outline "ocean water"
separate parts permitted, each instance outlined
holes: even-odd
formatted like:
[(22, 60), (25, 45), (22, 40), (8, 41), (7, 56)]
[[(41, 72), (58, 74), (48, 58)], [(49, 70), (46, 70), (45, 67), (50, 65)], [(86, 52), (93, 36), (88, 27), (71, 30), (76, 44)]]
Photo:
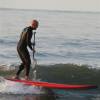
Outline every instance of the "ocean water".
[[(38, 64), (52, 64), (65, 63), (84, 64), (92, 65), (94, 67), (99, 67), (100, 65), (100, 36), (99, 38), (100, 30), (100, 13), (78, 12), (51, 11), (33, 10), (13, 10), (1, 9), (0, 12), (0, 60), (0, 64), (15, 64), (20, 62), (16, 49), (17, 43), (19, 39), (20, 35), (21, 32), (24, 27), (29, 26), (32, 19), (37, 19), (39, 22), (39, 27), (37, 31), (36, 38), (36, 58), (38, 62)], [(32, 53), (31, 50), (30, 53)]]
[(34, 86), (30, 86), (19, 83), (14, 82), (10, 81), (7, 80), (2, 77), (0, 77), (0, 100), (99, 100), (100, 98), (100, 90), (96, 89), (84, 90), (60, 90), (43, 88)]
[[(36, 51), (35, 58), (37, 59), (37, 63), (40, 65), (50, 65), (57, 64), (62, 67), (63, 66), (62, 64), (70, 63), (73, 64), (85, 64), (93, 66), (95, 68), (100, 67), (100, 41), (99, 37), (100, 29), (100, 13), (84, 12), (76, 12), (58, 11), (36, 10), (26, 10), (4, 9), (0, 9), (0, 67), (3, 65), (7, 66), (11, 65), (15, 66), (21, 62), (18, 56), (16, 48), (22, 29), (26, 27), (27, 26), (29, 26), (32, 19), (37, 19), (39, 22), (39, 27), (37, 31), (36, 38)], [(0, 100), (100, 100), (100, 89), (86, 90), (56, 90), (54, 89), (46, 90), (46, 93), (42, 94), (41, 93), (41, 89), (34, 87), (30, 87), (22, 86), (22, 84), (11, 83), (4, 79), (5, 78), (0, 78)], [(49, 75), (45, 75), (46, 72), (43, 71), (45, 77), (49, 79), (53, 79)], [(86, 73), (87, 72), (83, 72), (79, 77), (81, 79), (82, 74)], [(59, 75), (62, 73), (58, 72), (58, 73), (54, 75)], [(88, 71), (83, 69), (81, 70), (80, 68), (80, 71)], [(97, 81), (98, 80), (98, 76), (96, 76), (95, 75)], [(30, 55), (32, 55), (32, 53), (30, 50)], [(54, 74), (55, 72), (50, 71)], [(95, 74), (98, 75), (100, 74)]]

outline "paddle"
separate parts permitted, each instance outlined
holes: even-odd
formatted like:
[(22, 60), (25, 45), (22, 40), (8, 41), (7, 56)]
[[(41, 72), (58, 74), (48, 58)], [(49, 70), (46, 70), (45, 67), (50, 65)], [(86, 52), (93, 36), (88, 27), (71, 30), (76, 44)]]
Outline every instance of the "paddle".
[(34, 37), (33, 44), (33, 50), (34, 48), (33, 53), (33, 59), (35, 59), (34, 55), (35, 57), (35, 50), (34, 52), (35, 48), (35, 43), (36, 45), (35, 40), (35, 38), (36, 32), (33, 33)]
[(34, 37), (33, 44), (33, 50), (34, 48), (33, 53), (33, 59), (35, 59), (34, 55), (35, 57), (35, 50), (34, 52), (35, 48), (35, 43), (36, 45), (35, 40), (35, 36), (36, 32), (33, 33)]
[(35, 42), (35, 38), (36, 32), (33, 33), (34, 37), (33, 44), (32, 43), (33, 47), (33, 59), (32, 70), (31, 74), (34, 74), (32, 75), (34, 80), (36, 80), (36, 68), (37, 60), (35, 58), (35, 47), (36, 43)]

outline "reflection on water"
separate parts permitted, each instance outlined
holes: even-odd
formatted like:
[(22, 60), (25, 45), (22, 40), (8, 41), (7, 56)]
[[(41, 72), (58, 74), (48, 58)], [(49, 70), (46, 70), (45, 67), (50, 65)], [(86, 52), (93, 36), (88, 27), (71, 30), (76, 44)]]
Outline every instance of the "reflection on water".
[(56, 100), (56, 97), (54, 93), (51, 89), (44, 89), (46, 93), (44, 94), (32, 94), (34, 95), (30, 94), (31, 95), (27, 94), (23, 95), (19, 94), (0, 94), (0, 100)]
[(51, 96), (49, 95), (45, 96), (47, 95), (19, 95), (21, 96), (15, 95), (2, 95), (1, 97), (0, 95), (0, 100), (55, 100), (55, 96), (54, 98), (51, 94)]
[(76, 95), (73, 96), (69, 95), (56, 97), (55, 95), (48, 95), (50, 94), (46, 95), (48, 94), (44, 95), (35, 95), (37, 94), (33, 95), (17, 95), (19, 94), (15, 95), (16, 94), (12, 95), (8, 94), (7, 95), (5, 94), (1, 95), (0, 93), (0, 100), (100, 100), (100, 95), (95, 97), (87, 96), (86, 97), (82, 96), (76, 96), (78, 95), (74, 96)]
[(43, 92), (44, 91), (46, 92), (43, 94), (34, 94), (36, 93), (28, 94), (17, 94), (3, 93), (0, 94), (0, 100), (100, 100), (100, 94), (99, 96), (100, 91), (96, 89), (92, 90), (61, 90), (42, 88)]

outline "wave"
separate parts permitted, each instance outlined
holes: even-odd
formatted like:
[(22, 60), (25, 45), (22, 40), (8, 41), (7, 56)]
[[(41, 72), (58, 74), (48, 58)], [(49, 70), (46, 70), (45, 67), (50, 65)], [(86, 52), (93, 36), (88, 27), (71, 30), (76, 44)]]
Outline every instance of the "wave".
[(68, 64), (58, 64), (54, 65), (49, 65), (43, 66), (45, 65), (39, 66), (36, 67), (38, 79), (40, 77), (44, 80), (51, 82), (63, 83), (72, 84), (96, 84), (100, 85), (100, 80), (99, 82), (100, 74), (100, 69), (93, 68), (93, 67), (88, 65), (84, 65)]
[(15, 45), (16, 43), (16, 41), (12, 40), (0, 39), (0, 44), (11, 45)]
[(1, 77), (0, 78), (0, 93), (3, 94), (44, 94), (44, 91), (39, 87), (34, 86), (30, 86), (18, 83), (7, 80), (5, 78)]
[[(36, 65), (36, 73), (37, 79), (41, 79), (41, 81), (55, 82), (57, 83), (74, 84), (93, 84), (100, 85), (100, 80), (99, 82), (100, 76), (100, 69), (93, 68), (93, 67), (88, 65), (84, 65), (66, 64), (57, 64), (53, 65)], [(58, 97), (59, 100), (70, 98), (68, 100), (74, 99), (75, 98), (79, 100), (81, 98), (85, 99), (86, 98), (94, 98), (93, 100), (95, 99), (95, 98), (100, 99), (100, 89), (86, 90), (82, 91), (84, 90), (74, 91), (76, 90), (69, 90), (67, 91), (47, 89), (47, 90), (43, 88), (42, 89), (40, 88), (30, 86), (26, 86), (22, 84), (14, 82), (9, 81), (4, 79), (3, 77), (7, 77), (15, 75), (16, 70), (17, 70), (15, 65), (9, 65), (10, 69), (7, 70), (7, 65), (2, 65), (2, 67), (0, 70), (0, 76), (4, 76), (2, 77), (0, 77), (0, 95), (3, 95), (3, 93), (5, 98), (5, 94), (14, 94), (16, 97), (16, 94), (24, 95), (28, 94), (28, 95), (32, 94), (33, 95), (44, 95), (46, 94), (48, 98), (55, 96), (49, 100), (55, 100), (54, 97)], [(48, 100), (50, 99), (46, 99), (44, 100)], [(4, 66), (5, 69), (3, 69)], [(16, 69), (13, 69), (14, 68)], [(51, 94), (52, 93), (54, 94)]]
[[(94, 68), (93, 66), (85, 65), (68, 64), (56, 64), (54, 65), (36, 65), (36, 71), (37, 71), (36, 73), (37, 79), (41, 79), (43, 81), (53, 82), (60, 83), (75, 84), (93, 84), (100, 85), (100, 69), (98, 68)], [(9, 66), (9, 68), (5, 65), (1, 67), (0, 74), (2, 76), (13, 76), (18, 68), (18, 65), (14, 66), (16, 65), (13, 65)], [(8, 70), (5, 69), (8, 68)]]

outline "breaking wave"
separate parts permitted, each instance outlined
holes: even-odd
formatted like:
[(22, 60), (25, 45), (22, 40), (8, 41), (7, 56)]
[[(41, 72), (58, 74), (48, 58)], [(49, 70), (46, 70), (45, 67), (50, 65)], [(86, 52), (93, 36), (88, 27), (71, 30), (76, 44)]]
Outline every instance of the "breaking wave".
[(44, 92), (41, 87), (32, 86), (28, 86), (23, 84), (10, 81), (5, 79), (6, 78), (0, 77), (0, 93), (3, 94), (43, 94)]

